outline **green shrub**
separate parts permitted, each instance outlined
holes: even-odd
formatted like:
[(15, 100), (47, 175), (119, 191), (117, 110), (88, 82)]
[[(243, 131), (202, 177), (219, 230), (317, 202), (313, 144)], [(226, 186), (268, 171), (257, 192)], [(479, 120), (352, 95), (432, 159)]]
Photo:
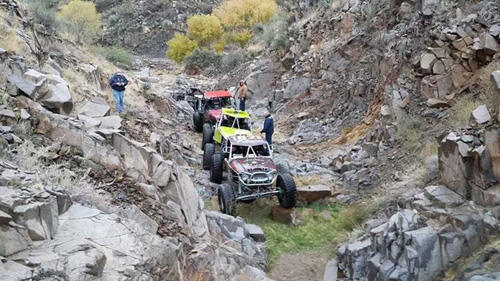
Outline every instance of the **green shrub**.
[(274, 50), (283, 50), (287, 48), (289, 43), (289, 36), (287, 20), (286, 21), (287, 16), (281, 11), (277, 16), (273, 17), (267, 24), (262, 26), (262, 30), (259, 36), (258, 35), (259, 40), (263, 42), (266, 46)]
[(356, 203), (351, 205), (346, 209), (342, 212), (339, 220), (341, 228), (348, 232), (353, 230), (358, 227), (374, 213), (378, 208), (376, 204), (360, 203)]
[(458, 100), (452, 108), (450, 109), (449, 120), (452, 126), (461, 127), (465, 127), (469, 126), (470, 118), (472, 113), (481, 103), (481, 101), (475, 99), (474, 96), (465, 96)]
[(133, 58), (131, 54), (126, 50), (122, 48), (112, 47), (108, 47), (94, 46), (93, 48), (92, 46), (92, 51), (96, 54), (102, 56), (112, 63), (125, 65), (126, 66), (131, 66), (133, 62)]
[(42, 25), (46, 28), (46, 30), (50, 32), (54, 32), (57, 28), (58, 24), (56, 17), (56, 12), (58, 5), (58, 0), (35, 0), (28, 3), (28, 10), (29, 14), (33, 17), (34, 23)]
[(421, 140), (423, 132), (425, 121), (423, 118), (415, 117), (408, 117), (402, 122), (398, 125), (397, 138), (404, 143), (402, 144), (408, 148), (414, 148), (421, 144)]
[(243, 63), (245, 60), (245, 52), (242, 50), (238, 51), (236, 51), (232, 53), (229, 53), (223, 56), (221, 60), (221, 70), (224, 72), (229, 72), (233, 70)]
[(185, 60), (185, 64), (187, 68), (198, 67), (202, 69), (208, 68), (209, 67), (214, 66), (218, 67), (221, 63), (222, 56), (210, 50), (202, 49), (197, 49), (188, 56), (187, 56)]
[[(343, 207), (335, 204), (327, 205), (321, 205), (317, 204), (310, 207), (315, 210), (312, 212), (306, 208), (298, 207), (297, 209), (301, 214), (303, 223), (298, 226), (284, 224), (273, 221), (270, 216), (272, 206), (276, 203), (272, 200), (268, 200), (262, 199), (248, 205), (244, 204), (238, 205), (238, 215), (242, 217), (247, 223), (251, 223), (259, 225), (266, 235), (270, 266), (273, 266), (280, 256), (287, 253), (310, 252), (328, 253), (333, 252), (339, 242), (346, 237), (345, 230), (340, 226), (339, 222), (343, 213)], [(329, 214), (329, 216), (323, 216), (319, 214), (323, 212)], [(217, 202), (211, 205), (217, 206)]]

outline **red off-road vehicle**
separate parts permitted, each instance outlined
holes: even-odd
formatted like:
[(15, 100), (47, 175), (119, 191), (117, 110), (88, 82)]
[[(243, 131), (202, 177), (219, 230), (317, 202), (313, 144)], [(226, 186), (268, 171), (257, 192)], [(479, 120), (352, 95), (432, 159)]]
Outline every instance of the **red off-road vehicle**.
[(195, 111), (193, 114), (193, 123), (195, 131), (200, 132), (203, 130), (203, 124), (208, 123), (215, 124), (216, 120), (221, 114), (222, 108), (236, 108), (236, 105), (233, 96), (230, 92), (226, 91), (210, 91), (203, 93), (203, 95), (194, 95), (194, 104), (193, 106)]
[(236, 215), (236, 202), (250, 203), (257, 199), (268, 197), (277, 196), (281, 206), (285, 208), (294, 208), (297, 202), (297, 193), (295, 181), (290, 174), (279, 174), (272, 158), (272, 152), (267, 141), (260, 136), (238, 135), (229, 138), (227, 143), (229, 155), (226, 159), (221, 152), (214, 153), (214, 148), (212, 143), (206, 143), (205, 151), (211, 151), (213, 155), (210, 170), (210, 180), (215, 183), (221, 183), (223, 179), (223, 171), (226, 170), (228, 175), (228, 181), (219, 186), (218, 193), (219, 206), (222, 213), (232, 215)]

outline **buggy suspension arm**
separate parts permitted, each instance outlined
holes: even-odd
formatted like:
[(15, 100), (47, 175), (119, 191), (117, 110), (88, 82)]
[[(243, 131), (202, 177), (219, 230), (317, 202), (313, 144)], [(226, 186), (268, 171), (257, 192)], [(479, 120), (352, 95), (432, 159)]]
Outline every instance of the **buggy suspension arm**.
[(249, 200), (258, 199), (262, 198), (271, 197), (279, 194), (279, 191), (275, 190), (277, 191), (272, 191), (261, 193), (254, 194), (241, 196), (236, 198), (236, 201)]

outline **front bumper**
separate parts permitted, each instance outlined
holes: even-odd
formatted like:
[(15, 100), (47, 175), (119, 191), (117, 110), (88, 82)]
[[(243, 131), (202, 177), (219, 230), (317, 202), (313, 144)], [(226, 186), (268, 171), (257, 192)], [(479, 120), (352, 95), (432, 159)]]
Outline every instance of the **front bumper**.
[(277, 174), (274, 172), (257, 172), (253, 173), (241, 173), (238, 178), (239, 178), (239, 182), (241, 186), (242, 185), (246, 187), (252, 187), (271, 186), (275, 183), (277, 178)]

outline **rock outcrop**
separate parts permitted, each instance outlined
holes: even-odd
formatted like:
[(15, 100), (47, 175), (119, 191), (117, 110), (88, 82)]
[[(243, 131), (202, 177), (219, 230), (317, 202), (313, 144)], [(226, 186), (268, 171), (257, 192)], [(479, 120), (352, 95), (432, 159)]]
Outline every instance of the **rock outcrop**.
[(430, 186), (426, 187), (423, 192), (396, 203), (400, 211), (392, 212), (385, 219), (369, 221), (366, 225), (367, 233), (361, 238), (340, 248), (338, 252), (338, 267), (348, 279), (393, 280), (434, 280), (462, 258), (479, 249), (488, 241), (495, 238), (500, 232), (500, 224), (496, 215), (492, 215), (490, 209), (496, 210), (500, 206), (498, 184), (500, 176), (493, 168), (498, 166), (499, 131), (494, 125), (484, 129), (474, 129), (446, 134), (440, 138), (439, 157), (439, 169), (442, 182), (446, 185)]
[(478, 249), (489, 239), (496, 236), (500, 230), (500, 223), (483, 211), (467, 204), (460, 195), (443, 186), (428, 186), (424, 192), (416, 195), (402, 203), (402, 209), (383, 221), (373, 221), (374, 225), (367, 222), (369, 232), (359, 240), (341, 247), (338, 252), (339, 267), (349, 280), (355, 279), (386, 280), (433, 280), (461, 258)]
[(450, 133), (443, 138), (439, 150), (439, 168), (442, 180), (445, 185), (459, 194), (464, 198), (482, 206), (489, 207), (500, 205), (499, 188), (496, 184), (500, 181), (499, 173), (495, 172), (495, 167), (499, 167), (498, 156), (498, 129), (492, 127), (480, 132), (472, 132), (461, 134)]

